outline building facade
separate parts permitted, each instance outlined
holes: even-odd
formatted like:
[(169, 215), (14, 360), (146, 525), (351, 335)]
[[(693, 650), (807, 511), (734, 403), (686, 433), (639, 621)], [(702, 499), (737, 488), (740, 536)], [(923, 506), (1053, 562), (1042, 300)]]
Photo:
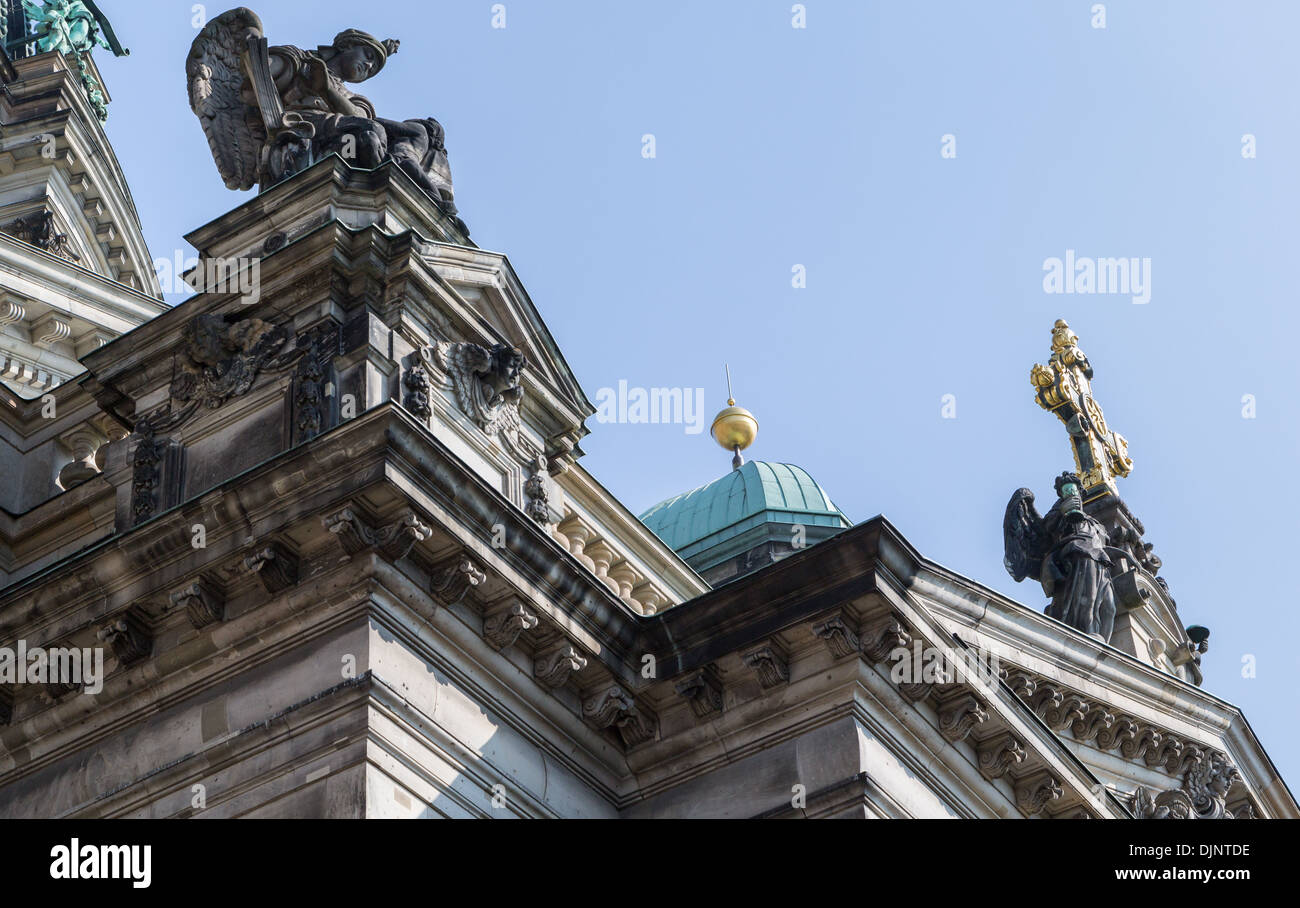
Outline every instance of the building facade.
[[(924, 557), (883, 517), (852, 525), (815, 481), (798, 467), (754, 461), (637, 519), (583, 468), (581, 443), (594, 410), (506, 256), (475, 246), (445, 195), (436, 198), (393, 159), (368, 168), (323, 155), (189, 234), (200, 263), (187, 277), (197, 294), (174, 308), (163, 306), (126, 187), (98, 120), (60, 53), (5, 59), (0, 222), (51, 215), (50, 231), (0, 234), (6, 378), (0, 397), (0, 646), (26, 683), (0, 682), (0, 817), (120, 817), (1297, 817), (1300, 811), (1239, 709), (1199, 687), (1198, 653), (1151, 561), (1127, 563), (1109, 643), (1013, 601)], [(103, 671), (69, 679), (75, 654), (101, 653)], [(256, 299), (229, 276), (257, 262)], [(16, 654), (45, 652), (44, 669)]]

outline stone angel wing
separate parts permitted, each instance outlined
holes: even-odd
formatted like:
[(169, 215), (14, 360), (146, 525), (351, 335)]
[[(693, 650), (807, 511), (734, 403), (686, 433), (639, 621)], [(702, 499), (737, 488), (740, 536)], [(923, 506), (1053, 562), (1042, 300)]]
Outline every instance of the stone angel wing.
[(491, 369), (491, 353), (478, 344), (439, 342), (432, 347), (439, 366), (451, 376), (455, 393), (462, 410), (482, 427), (488, 415), (483, 412), (486, 405), (477, 375)]
[(240, 59), (250, 36), (262, 38), (262, 24), (258, 16), (247, 8), (240, 7), (226, 12), (209, 21), (193, 42), (185, 65), (191, 108), (198, 117), (207, 136), (216, 165), (227, 187), (234, 190), (247, 190), (258, 184), (262, 152), (267, 140), (266, 129), (255, 108), (246, 103), (241, 93), (246, 78)]
[(1004, 565), (1013, 579), (1019, 582), (1027, 577), (1040, 578), (1043, 560), (1050, 543), (1044, 521), (1034, 506), (1034, 496), (1031, 490), (1022, 487), (1014, 493), (1007, 506), (1004, 518)]

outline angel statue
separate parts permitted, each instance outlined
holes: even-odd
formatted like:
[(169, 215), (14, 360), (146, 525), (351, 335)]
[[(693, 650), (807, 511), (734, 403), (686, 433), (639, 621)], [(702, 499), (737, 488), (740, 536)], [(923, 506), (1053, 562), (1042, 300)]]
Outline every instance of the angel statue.
[(1045, 517), (1040, 517), (1034, 505), (1034, 494), (1027, 488), (1017, 490), (1008, 504), (1004, 520), (1005, 567), (1017, 583), (1031, 576), (1038, 578), (1045, 593), (1052, 600), (1045, 610), (1046, 614), (1104, 642), (1110, 642), (1116, 611), (1115, 597), (1112, 585), (1112, 561), (1108, 552), (1109, 534), (1100, 522), (1085, 513), (1082, 501), (1082, 483), (1077, 473), (1065, 472), (1054, 481), (1058, 498)]
[(457, 212), (441, 124), (431, 118), (396, 121), (378, 117), (369, 100), (348, 90), (346, 84), (363, 82), (377, 74), (399, 47), (397, 39), (380, 40), (361, 30), (349, 29), (337, 34), (332, 43), (312, 51), (292, 46), (268, 46), (259, 16), (242, 7), (225, 12), (209, 21), (192, 44), (186, 67), (191, 108), (201, 121), (219, 171), (228, 189), (245, 190), (259, 184), (263, 190), (335, 152), (355, 167), (370, 169), (391, 160), (452, 216)]
[(75, 61), (82, 86), (92, 107), (101, 121), (107, 121), (107, 101), (99, 82), (91, 72), (86, 58), (97, 46), (113, 52), (115, 56), (127, 56), (130, 52), (121, 46), (109, 22), (92, 0), (45, 0), (44, 6), (37, 6), (29, 0), (23, 0), (23, 7), (27, 18), (34, 26), (33, 37), (39, 52), (56, 51), (72, 57)]

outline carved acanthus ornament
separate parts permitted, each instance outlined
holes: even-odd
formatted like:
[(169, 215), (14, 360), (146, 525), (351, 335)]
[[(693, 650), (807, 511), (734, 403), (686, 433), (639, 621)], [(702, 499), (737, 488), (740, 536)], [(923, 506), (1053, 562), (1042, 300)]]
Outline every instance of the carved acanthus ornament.
[(721, 713), (723, 709), (723, 687), (716, 668), (711, 665), (690, 673), (675, 684), (675, 691), (687, 700), (697, 718), (705, 718), (714, 713)]
[(653, 715), (639, 706), (631, 695), (618, 685), (610, 685), (583, 702), (583, 716), (598, 728), (615, 728), (628, 749), (653, 739), (658, 723)]
[(788, 657), (783, 647), (779, 647), (775, 642), (770, 642), (743, 655), (743, 662), (755, 672), (763, 689), (769, 689), (790, 682)]
[(351, 556), (372, 548), (380, 550), (390, 560), (397, 560), (405, 556), (415, 544), (430, 537), (432, 530), (411, 511), (405, 511), (390, 523), (379, 528), (372, 527), (349, 506), (322, 518), (322, 524), (337, 540), (345, 555)]
[(268, 593), (274, 596), (296, 584), (299, 578), (299, 559), (288, 547), (275, 540), (257, 549), (243, 559), (243, 567), (245, 572), (255, 575), (261, 582)]
[(524, 606), (522, 602), (516, 599), (511, 599), (504, 605), (490, 612), (484, 619), (483, 636), (494, 649), (499, 650), (512, 645), (524, 631), (534, 628), (539, 624), (539, 617)]
[(445, 606), (454, 605), (463, 599), (470, 591), (486, 581), (486, 574), (470, 557), (462, 555), (452, 558), (434, 569), (430, 587), (435, 599)]
[(184, 609), (192, 625), (197, 629), (221, 621), (224, 617), (225, 601), (218, 588), (211, 582), (203, 578), (199, 578), (171, 593), (169, 598), (173, 609)]
[(814, 635), (823, 640), (833, 658), (837, 659), (857, 654), (860, 649), (860, 639), (841, 614), (813, 626), (812, 630)]
[(587, 659), (578, 653), (572, 645), (565, 643), (535, 659), (534, 664), (534, 676), (540, 683), (552, 689), (563, 687), (573, 673), (580, 671), (587, 665)]

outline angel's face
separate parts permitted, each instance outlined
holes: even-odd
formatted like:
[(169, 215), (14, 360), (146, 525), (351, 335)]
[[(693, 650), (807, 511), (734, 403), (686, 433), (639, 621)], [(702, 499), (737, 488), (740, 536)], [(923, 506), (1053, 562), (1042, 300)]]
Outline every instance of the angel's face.
[(379, 68), (379, 59), (374, 49), (361, 44), (350, 46), (335, 59), (338, 72), (341, 78), (348, 82), (355, 83), (363, 82), (375, 74)]

